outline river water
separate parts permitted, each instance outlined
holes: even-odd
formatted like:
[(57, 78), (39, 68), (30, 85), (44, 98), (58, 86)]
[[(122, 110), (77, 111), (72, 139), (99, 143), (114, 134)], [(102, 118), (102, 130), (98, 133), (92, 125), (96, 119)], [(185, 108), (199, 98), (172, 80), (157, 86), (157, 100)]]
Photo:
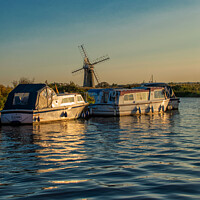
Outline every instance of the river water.
[(62, 199), (133, 199), (141, 200), (192, 199), (200, 199), (200, 98), (182, 98), (181, 101), (179, 111), (168, 112), (163, 114), (158, 114), (137, 116), (102, 118), (91, 118), (87, 120), (72, 120), (67, 122), (16, 127), (6, 126), (0, 127), (0, 199), (4, 200), (33, 199), (41, 200)]

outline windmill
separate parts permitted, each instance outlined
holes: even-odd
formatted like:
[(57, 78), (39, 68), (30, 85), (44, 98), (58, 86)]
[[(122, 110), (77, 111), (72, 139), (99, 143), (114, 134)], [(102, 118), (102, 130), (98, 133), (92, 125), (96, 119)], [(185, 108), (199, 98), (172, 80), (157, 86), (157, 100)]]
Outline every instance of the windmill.
[(73, 73), (75, 73), (79, 71), (84, 70), (84, 78), (83, 87), (95, 87), (95, 83), (94, 81), (96, 78), (96, 80), (99, 84), (99, 81), (96, 72), (95, 74), (94, 65), (95, 65), (102, 62), (107, 60), (110, 59), (108, 56), (104, 56), (97, 59), (92, 63), (90, 62), (85, 49), (83, 45), (80, 45), (79, 47), (81, 54), (83, 58), (83, 67), (79, 69), (72, 72)]

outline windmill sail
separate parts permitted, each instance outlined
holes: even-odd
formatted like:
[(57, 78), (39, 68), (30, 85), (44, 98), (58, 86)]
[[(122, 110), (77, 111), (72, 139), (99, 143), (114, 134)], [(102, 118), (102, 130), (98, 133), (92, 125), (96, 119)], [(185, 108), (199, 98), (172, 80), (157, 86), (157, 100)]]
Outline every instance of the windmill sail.
[(79, 69), (71, 72), (73, 73), (77, 72), (83, 69), (84, 68), (81, 68)]
[(96, 60), (96, 61), (91, 64), (94, 65), (105, 61), (111, 58), (107, 57), (109, 56), (105, 56), (101, 57), (97, 59)]

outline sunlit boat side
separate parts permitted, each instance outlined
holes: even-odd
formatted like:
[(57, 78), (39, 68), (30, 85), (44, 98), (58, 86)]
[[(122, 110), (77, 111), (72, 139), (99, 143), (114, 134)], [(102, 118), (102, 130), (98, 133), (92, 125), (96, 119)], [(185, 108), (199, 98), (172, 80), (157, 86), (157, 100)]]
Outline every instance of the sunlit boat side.
[(89, 105), (90, 115), (95, 116), (119, 116), (128, 115), (143, 114), (159, 112), (166, 112), (169, 101), (169, 97), (168, 99), (163, 88), (157, 87), (148, 88), (146, 87), (138, 87), (140, 88), (128, 89), (90, 89), (88, 92), (89, 95), (95, 99), (95, 103)]
[(21, 84), (14, 88), (10, 93), (5, 104), (4, 108), (1, 112), (1, 124), (29, 124), (41, 122), (46, 122), (62, 120), (73, 119), (79, 118), (86, 107), (87, 107), (88, 103), (86, 103), (81, 95), (76, 93), (72, 94), (70, 93), (56, 94), (53, 89), (49, 87), (45, 84)]
[(177, 110), (179, 106), (180, 100), (180, 98), (176, 97), (174, 91), (173, 93), (173, 89), (166, 83), (144, 83), (140, 86), (147, 87), (161, 87), (165, 90), (166, 96), (170, 99), (169, 103), (167, 107), (168, 110)]

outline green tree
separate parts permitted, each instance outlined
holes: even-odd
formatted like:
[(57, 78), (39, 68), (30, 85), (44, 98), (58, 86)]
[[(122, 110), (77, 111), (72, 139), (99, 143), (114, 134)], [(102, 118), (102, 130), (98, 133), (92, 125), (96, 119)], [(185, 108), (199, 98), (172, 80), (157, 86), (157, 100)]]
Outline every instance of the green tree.
[(8, 94), (12, 91), (12, 88), (10, 87), (5, 87), (4, 85), (0, 85), (0, 110), (3, 109), (5, 103), (7, 99)]

